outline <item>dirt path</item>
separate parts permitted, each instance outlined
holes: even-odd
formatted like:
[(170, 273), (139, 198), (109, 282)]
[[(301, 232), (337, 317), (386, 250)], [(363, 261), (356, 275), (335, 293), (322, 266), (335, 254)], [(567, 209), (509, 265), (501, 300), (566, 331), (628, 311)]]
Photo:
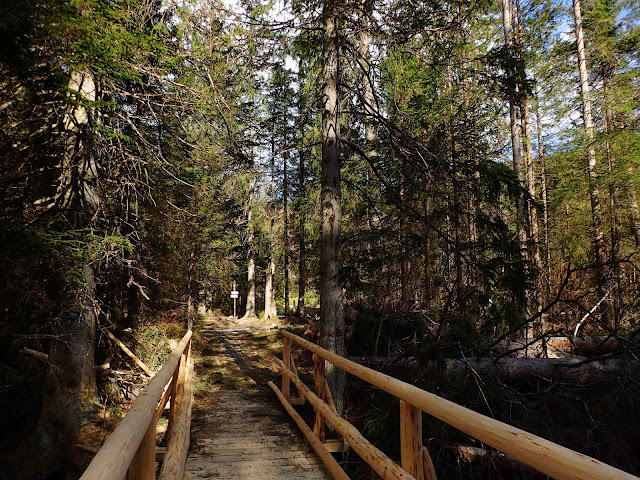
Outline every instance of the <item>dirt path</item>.
[(282, 407), (266, 385), (267, 379), (274, 379), (274, 374), (268, 367), (272, 355), (276, 354), (279, 347), (277, 331), (256, 321), (232, 322), (228, 319), (212, 319), (204, 322), (200, 331), (203, 336), (202, 356), (196, 361), (196, 394), (191, 433), (191, 445), (184, 479), (276, 479), (323, 480), (329, 478), (321, 462), (299, 433)]

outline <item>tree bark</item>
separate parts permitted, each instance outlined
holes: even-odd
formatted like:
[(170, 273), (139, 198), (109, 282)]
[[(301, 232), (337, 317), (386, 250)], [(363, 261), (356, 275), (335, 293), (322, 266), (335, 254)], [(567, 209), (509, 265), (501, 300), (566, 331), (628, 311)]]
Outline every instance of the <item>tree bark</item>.
[(271, 164), (271, 188), (270, 229), (270, 257), (266, 272), (265, 291), (265, 299), (264, 320), (273, 319), (277, 317), (277, 310), (275, 300), (275, 290), (274, 286), (275, 280), (275, 217), (275, 139), (275, 133), (272, 139)]
[(283, 264), (284, 274), (284, 314), (289, 315), (290, 290), (289, 292), (289, 242), (288, 231), (289, 227), (288, 206), (288, 178), (287, 153), (283, 151), (283, 221), (284, 219), (283, 231), (284, 265)]
[[(249, 198), (247, 204), (247, 234), (248, 256), (247, 278), (246, 301), (245, 313), (243, 319), (256, 317), (256, 304), (255, 295), (256, 291), (255, 278), (255, 266), (254, 241), (254, 232), (252, 223), (254, 190), (254, 180), (251, 180), (249, 187)], [(253, 159), (253, 154), (251, 153), (252, 161)]]
[[(41, 467), (48, 472), (58, 467), (58, 463), (68, 456), (70, 444), (78, 427), (87, 422), (94, 409), (97, 394), (94, 364), (96, 318), (95, 313), (95, 270), (90, 258), (82, 267), (83, 286), (79, 290), (75, 299), (53, 326), (49, 354), (50, 367), (44, 378), (43, 399), (39, 422), (34, 437)], [(94, 155), (91, 113), (82, 103), (96, 101), (96, 90), (92, 74), (85, 72), (72, 72), (68, 84), (72, 97), (72, 105), (64, 117), (64, 125), (67, 145), (58, 187), (60, 206), (72, 223), (73, 228), (84, 228), (93, 224), (100, 208), (97, 161)]]
[[(321, 345), (328, 350), (344, 356), (346, 352), (343, 297), (341, 271), (341, 188), (339, 134), (339, 57), (338, 20), (338, 2), (334, 0), (325, 0), (323, 7), (323, 92), (324, 102), (322, 114), (322, 146), (321, 197), (322, 207), (320, 257), (320, 303)], [(345, 373), (327, 362), (326, 373), (328, 382), (338, 413), (342, 413), (345, 382)]]
[[(516, 75), (512, 68), (507, 68), (507, 82), (509, 82), (509, 103), (510, 127), (512, 150), (513, 168), (521, 182), (523, 182), (521, 139), (520, 129), (518, 119), (518, 98)], [(521, 251), (526, 253), (527, 235), (525, 204), (524, 199), (522, 194), (518, 194), (516, 201), (518, 238)], [(506, 51), (510, 56), (513, 48), (512, 15), (512, 5), (511, 0), (503, 0), (503, 25)]]
[[(299, 251), (298, 274), (298, 300), (297, 304), (296, 315), (300, 316), (304, 316), (305, 312), (306, 272), (306, 248), (305, 219), (302, 210), (303, 203), (300, 200), (298, 215), (298, 239)], [(301, 144), (299, 152), (298, 181), (298, 193), (299, 199), (305, 198), (304, 191), (305, 182), (304, 181), (305, 176), (304, 165), (305, 160), (304, 141), (304, 124), (302, 124), (301, 140)], [(300, 106), (304, 106), (304, 102), (300, 100)]]
[[(598, 184), (597, 161), (594, 143), (594, 130), (587, 63), (581, 13), (581, 0), (573, 0), (576, 39), (580, 84), (582, 97), (584, 130), (588, 141), (588, 167), (590, 199), (592, 214), (593, 230), (593, 239), (596, 263), (596, 270), (598, 293), (602, 298), (606, 290), (605, 286), (606, 280), (605, 270), (606, 260), (605, 242), (600, 208), (600, 194)], [(610, 324), (610, 315), (606, 315), (609, 310), (606, 304), (603, 309), (606, 323)]]

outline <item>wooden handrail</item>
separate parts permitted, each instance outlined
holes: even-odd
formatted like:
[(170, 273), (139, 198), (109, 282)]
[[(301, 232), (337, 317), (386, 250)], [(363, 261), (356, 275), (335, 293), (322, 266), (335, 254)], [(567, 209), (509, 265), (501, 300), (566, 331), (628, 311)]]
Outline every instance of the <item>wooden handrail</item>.
[[(385, 391), (414, 407), (443, 421), (448, 424), (557, 480), (588, 480), (639, 479), (637, 477), (604, 463), (517, 428), (488, 417), (392, 377), (351, 361), (316, 345), (287, 331), (281, 331), (285, 337), (336, 366)], [(290, 371), (283, 373), (291, 378)]]
[[(181, 417), (190, 417), (190, 410), (192, 403), (192, 391), (191, 387), (193, 363), (190, 354), (192, 333), (190, 329), (172, 352), (164, 365), (135, 400), (128, 412), (100, 449), (82, 476), (80, 480), (122, 480), (128, 474), (129, 480), (146, 480), (155, 479), (156, 467), (156, 424), (164, 407), (171, 397), (171, 405), (168, 432), (170, 445), (175, 434), (184, 435), (184, 425), (179, 429), (176, 425), (184, 422)], [(181, 459), (188, 446), (188, 424), (186, 446), (184, 439), (178, 453)], [(178, 402), (176, 392), (183, 390), (182, 401)]]

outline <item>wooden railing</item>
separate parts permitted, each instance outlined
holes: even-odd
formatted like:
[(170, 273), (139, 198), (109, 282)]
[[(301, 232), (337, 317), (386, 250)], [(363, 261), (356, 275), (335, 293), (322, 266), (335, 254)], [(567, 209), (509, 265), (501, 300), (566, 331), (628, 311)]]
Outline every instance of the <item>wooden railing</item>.
[(190, 419), (193, 402), (193, 361), (191, 355), (191, 343), (192, 331), (188, 331), (170, 355), (165, 364), (136, 399), (123, 419), (98, 452), (80, 480), (151, 480), (156, 478), (156, 426), (165, 408), (170, 400), (168, 427), (166, 435), (167, 445), (159, 476), (163, 480), (182, 480), (189, 442)]
[[(557, 480), (576, 480), (639, 479), (634, 476), (597, 460), (473, 411), (404, 382), (341, 357), (289, 332), (283, 331), (284, 336), (283, 361), (277, 360), (283, 373), (281, 390), (270, 381), (269, 385), (299, 426), (334, 478), (344, 480), (349, 478), (325, 446), (324, 421), (328, 422), (344, 439), (347, 444), (357, 453), (384, 479), (436, 480), (435, 471), (428, 452), (422, 444), (422, 411), (441, 420), (476, 439)], [(395, 396), (400, 400), (401, 444), (401, 467), (365, 439), (356, 428), (337, 415), (324, 376), (325, 360), (353, 375)], [(292, 341), (314, 353), (315, 375), (315, 393), (298, 378), (291, 353)], [(290, 381), (294, 384), (302, 396), (314, 407), (315, 412), (313, 432), (293, 409), (292, 404), (299, 403), (298, 399), (290, 399)]]

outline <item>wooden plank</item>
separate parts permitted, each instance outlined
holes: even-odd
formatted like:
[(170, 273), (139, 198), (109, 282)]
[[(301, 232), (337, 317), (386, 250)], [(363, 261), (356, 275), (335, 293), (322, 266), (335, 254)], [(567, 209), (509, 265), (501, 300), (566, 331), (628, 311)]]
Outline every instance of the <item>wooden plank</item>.
[(638, 478), (626, 472), (517, 428), (490, 418), (382, 373), (350, 361), (284, 330), (283, 334), (308, 350), (361, 379), (413, 405), (465, 433), (491, 446), (557, 480), (617, 480)]
[[(326, 395), (326, 391), (325, 387), (326, 383), (325, 376), (325, 362), (322, 357), (314, 355), (313, 357), (314, 365), (314, 379), (315, 395), (324, 402)], [(323, 444), (325, 440), (325, 422), (324, 418), (318, 409), (314, 409), (314, 421), (313, 430), (315, 434)]]
[(348, 480), (350, 479), (335, 459), (304, 421), (291, 405), (273, 382), (268, 382), (269, 387), (272, 389), (286, 410), (302, 432), (307, 440), (323, 462), (334, 480)]
[(155, 426), (162, 415), (168, 403), (172, 393), (174, 384), (174, 380), (172, 377), (169, 382), (165, 387), (161, 398), (156, 409), (155, 420), (152, 422)]
[(164, 461), (162, 465), (159, 477), (160, 480), (180, 480), (183, 478), (190, 439), (190, 429), (193, 401), (193, 359), (190, 353), (190, 344), (185, 351), (185, 372), (184, 387), (181, 392), (179, 391), (175, 399), (177, 406), (177, 410), (175, 414), (174, 421), (167, 443), (167, 448)]
[(153, 376), (153, 373), (150, 368), (136, 356), (126, 345), (113, 335), (110, 331), (105, 328), (104, 330), (111, 340), (122, 349), (124, 353), (128, 355), (142, 370), (150, 376)]
[(437, 477), (432, 459), (427, 448), (423, 446), (422, 449), (424, 480), (437, 480)]
[(422, 412), (407, 402), (400, 400), (400, 425), (401, 447), (401, 462), (402, 468), (415, 477), (416, 480), (424, 480), (423, 469), (422, 434)]
[[(291, 339), (285, 337), (283, 343), (283, 361), (286, 366), (292, 371), (292, 365)], [(282, 378), (282, 382), (281, 391), (284, 396), (287, 400), (290, 396), (290, 381), (288, 377), (283, 374)]]
[(415, 480), (413, 476), (408, 473), (363, 437), (361, 433), (352, 425), (345, 420), (334, 413), (331, 408), (307, 387), (299, 378), (294, 376), (292, 372), (284, 367), (284, 364), (278, 359), (274, 359), (278, 364), (284, 373), (288, 374), (294, 384), (310, 403), (326, 420), (337, 432), (343, 436), (353, 450), (372, 467), (372, 469), (384, 479), (394, 479)]
[[(292, 405), (303, 405), (305, 404), (305, 400), (303, 396), (302, 395), (298, 393), (298, 397), (294, 398), (289, 398), (289, 403)], [(291, 360), (290, 364), (291, 368), (290, 368), (294, 373), (297, 376), (299, 376), (298, 373), (293, 356), (293, 352), (291, 352)]]
[(346, 452), (349, 448), (348, 444), (341, 439), (333, 439), (329, 440), (326, 440), (324, 443), (325, 448), (330, 452), (333, 453)]
[(155, 415), (157, 406), (163, 394), (165, 387), (172, 377), (180, 359), (192, 336), (192, 332), (188, 331), (179, 344), (170, 355), (166, 363), (132, 404), (130, 410), (104, 444), (82, 476), (80, 480), (122, 480), (125, 476), (133, 458)]
[(128, 476), (128, 480), (155, 480), (156, 462), (156, 424), (151, 422), (129, 469)]

